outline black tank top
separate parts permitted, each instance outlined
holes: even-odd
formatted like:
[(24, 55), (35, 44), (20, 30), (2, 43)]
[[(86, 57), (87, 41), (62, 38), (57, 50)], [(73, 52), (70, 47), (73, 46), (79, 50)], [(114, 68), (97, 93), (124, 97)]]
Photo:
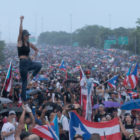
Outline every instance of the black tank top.
[(24, 43), (21, 47), (17, 47), (18, 49), (18, 55), (19, 57), (23, 55), (25, 56), (29, 56), (30, 51), (30, 47), (28, 42), (27, 44), (29, 45), (25, 46)]

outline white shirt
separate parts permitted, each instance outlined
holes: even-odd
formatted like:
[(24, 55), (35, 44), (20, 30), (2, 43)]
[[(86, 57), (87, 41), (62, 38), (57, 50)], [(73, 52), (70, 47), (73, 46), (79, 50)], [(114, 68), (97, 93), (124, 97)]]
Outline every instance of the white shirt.
[(63, 130), (69, 131), (69, 125), (68, 120), (66, 116), (62, 115), (60, 119), (58, 117), (58, 123), (61, 123), (63, 128)]
[[(0, 132), (6, 132), (15, 131), (15, 127), (12, 123), (8, 122), (4, 124), (2, 128), (2, 131)], [(6, 137), (4, 137), (4, 140), (15, 140), (14, 133)]]

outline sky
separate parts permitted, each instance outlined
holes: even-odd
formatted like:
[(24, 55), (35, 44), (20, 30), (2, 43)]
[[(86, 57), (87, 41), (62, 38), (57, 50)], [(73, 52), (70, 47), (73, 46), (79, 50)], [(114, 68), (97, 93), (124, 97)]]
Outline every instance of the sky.
[(16, 42), (18, 34), (19, 26), (19, 17), (24, 14), (23, 28), (28, 30), (32, 35), (38, 37), (41, 32), (48, 31), (63, 31), (70, 32), (87, 25), (101, 25), (105, 27), (108, 27), (112, 29), (119, 27), (123, 27), (127, 28), (136, 27), (136, 22), (137, 18), (140, 18), (140, 0), (0, 0), (0, 39), (4, 40), (8, 43), (12, 42), (12, 43)]

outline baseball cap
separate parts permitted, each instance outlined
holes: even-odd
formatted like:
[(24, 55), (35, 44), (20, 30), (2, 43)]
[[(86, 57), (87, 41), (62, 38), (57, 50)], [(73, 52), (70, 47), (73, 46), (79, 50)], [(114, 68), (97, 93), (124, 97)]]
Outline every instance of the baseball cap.
[(9, 115), (13, 115), (12, 114), (16, 115), (15, 111), (14, 110), (10, 110), (12, 111), (9, 111)]
[(26, 30), (23, 30), (22, 33), (23, 36), (29, 35), (28, 36), (31, 34)]

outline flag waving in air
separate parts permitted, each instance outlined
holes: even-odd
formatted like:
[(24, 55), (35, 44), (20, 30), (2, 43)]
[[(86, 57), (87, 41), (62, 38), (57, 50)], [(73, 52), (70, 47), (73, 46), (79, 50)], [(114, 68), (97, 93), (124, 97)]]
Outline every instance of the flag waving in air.
[(66, 71), (66, 66), (64, 60), (62, 60), (61, 65), (60, 63), (59, 69), (63, 71)]
[(81, 117), (75, 112), (71, 112), (69, 113), (70, 117), (70, 126), (69, 124), (70, 130), (69, 128), (70, 132), (70, 140), (74, 140), (73, 139), (75, 135), (80, 135), (84, 137), (84, 140), (86, 140), (90, 139), (92, 134), (97, 133), (100, 135), (101, 139), (102, 140), (121, 140), (120, 127), (118, 118), (116, 118), (110, 121), (106, 122), (100, 122), (102, 123), (96, 122), (90, 122)]
[(61, 65), (60, 63), (59, 69), (65, 72), (65, 77), (67, 80), (68, 74), (67, 76), (67, 71), (66, 66), (64, 60), (62, 60)]
[(129, 84), (129, 77), (131, 73), (131, 71), (132, 65), (131, 65), (127, 73), (123, 82), (124, 86), (128, 86)]
[(137, 63), (133, 71), (129, 77), (130, 85), (131, 85), (131, 89), (137, 88), (136, 87), (138, 83), (138, 74), (137, 76), (138, 69), (138, 65)]
[(33, 133), (36, 134), (42, 138), (49, 140), (59, 140), (59, 138), (53, 129), (50, 125), (41, 125), (43, 126), (36, 125), (32, 130)]
[(112, 88), (116, 88), (118, 79), (118, 75), (115, 76), (109, 80), (108, 81), (108, 85)]
[(132, 99), (138, 98), (139, 97), (139, 93), (136, 91), (135, 91), (129, 90), (131, 91), (127, 91), (127, 93), (130, 97)]
[(10, 62), (10, 63), (7, 74), (5, 84), (5, 91), (10, 92), (10, 91), (12, 87), (12, 62)]

